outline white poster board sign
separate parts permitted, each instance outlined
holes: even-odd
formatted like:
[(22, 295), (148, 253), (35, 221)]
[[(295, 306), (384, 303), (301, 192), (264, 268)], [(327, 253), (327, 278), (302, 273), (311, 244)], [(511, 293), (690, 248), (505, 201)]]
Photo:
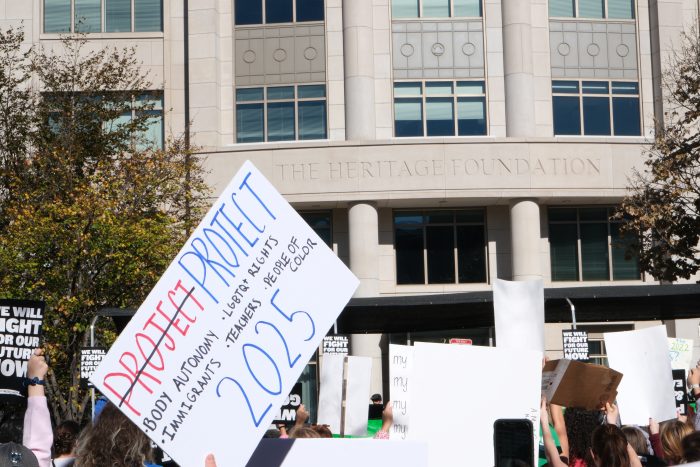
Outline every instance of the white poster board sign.
[(693, 344), (694, 344), (692, 339), (677, 338), (668, 338), (669, 354), (672, 369), (681, 370), (688, 370), (692, 364)]
[(245, 464), (323, 337), (356, 289), (358, 280), (252, 164), (246, 162), (206, 215), (119, 337), (91, 379), (95, 386), (180, 465), (201, 466), (207, 453), (214, 453), (220, 466), (237, 467)]
[(496, 279), (493, 286), (493, 295), (496, 344), (498, 348), (523, 349), (530, 349), (544, 353), (544, 288), (542, 280), (518, 281), (508, 281)]
[[(414, 347), (415, 355), (411, 386), (411, 427), (407, 439), (428, 442), (429, 467), (440, 467), (456, 465), (456, 460), (465, 460), (460, 464), (472, 467), (494, 467), (493, 424), (495, 420), (503, 418), (529, 418), (533, 424), (533, 460), (539, 444), (539, 420), (541, 384), (542, 353), (528, 350), (513, 351), (509, 349), (475, 346), (464, 346), (444, 344), (430, 344), (417, 342)], [(517, 381), (515, 393), (509, 381)]]
[(321, 466), (344, 467), (385, 467), (396, 466), (427, 467), (427, 447), (425, 443), (384, 441), (368, 439), (263, 439), (246, 467), (302, 467)]
[(391, 428), (391, 438), (398, 440), (406, 439), (409, 428), (410, 420), (410, 392), (409, 379), (413, 370), (414, 351), (412, 346), (389, 344), (390, 397), (393, 414), (393, 424)]
[(623, 377), (618, 388), (617, 398), (622, 424), (648, 425), (650, 417), (660, 422), (676, 417), (675, 393), (671, 365), (668, 356), (668, 343), (665, 325), (631, 331), (604, 333), (604, 339), (610, 368), (622, 373)]
[(319, 424), (328, 424), (332, 433), (339, 435), (341, 426), (343, 381), (345, 357), (341, 355), (328, 354), (323, 356), (320, 362), (320, 372), (319, 403), (317, 420)]
[(367, 436), (368, 412), (368, 408), (370, 396), (371, 384), (372, 358), (368, 357), (351, 356), (347, 358), (347, 372), (345, 380), (346, 387), (345, 416), (345, 421), (344, 434), (359, 437)]

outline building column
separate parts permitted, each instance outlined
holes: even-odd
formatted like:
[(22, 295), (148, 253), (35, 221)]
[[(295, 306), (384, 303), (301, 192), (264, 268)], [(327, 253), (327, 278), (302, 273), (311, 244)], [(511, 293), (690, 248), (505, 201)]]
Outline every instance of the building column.
[(516, 281), (521, 280), (542, 279), (540, 244), (540, 212), (538, 202), (533, 199), (515, 199), (510, 201), (511, 237), (512, 259), (512, 278)]
[(373, 22), (373, 0), (342, 0), (344, 68), (345, 123), (346, 140), (376, 140), (374, 69)]
[[(360, 284), (355, 293), (354, 297), (373, 297), (379, 295), (378, 258), (379, 247), (378, 238), (378, 215), (377, 208), (366, 201), (349, 206), (349, 257), (350, 269), (360, 280)], [(371, 393), (382, 393), (382, 353), (380, 345), (381, 334), (352, 334), (351, 339), (351, 347), (352, 355), (372, 358)]]
[(502, 16), (504, 74), (505, 92), (506, 122), (506, 136), (511, 137), (527, 137), (536, 135), (533, 75), (532, 34), (531, 27), (531, 0), (501, 0)]

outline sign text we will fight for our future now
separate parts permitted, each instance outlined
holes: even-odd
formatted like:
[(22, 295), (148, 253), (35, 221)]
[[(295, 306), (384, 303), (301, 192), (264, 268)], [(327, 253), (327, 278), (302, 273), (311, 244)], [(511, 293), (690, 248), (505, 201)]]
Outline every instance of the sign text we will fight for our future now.
[[(93, 382), (158, 444), (182, 465), (197, 465), (207, 452), (215, 452), (224, 465), (244, 465), (277, 408), (281, 405), (313, 352), (357, 286), (357, 280), (334, 254), (252, 164), (246, 163), (219, 198), (132, 319), (92, 378)], [(227, 425), (226, 436), (214, 428), (224, 419)], [(235, 449), (230, 446), (231, 435), (237, 440)]]

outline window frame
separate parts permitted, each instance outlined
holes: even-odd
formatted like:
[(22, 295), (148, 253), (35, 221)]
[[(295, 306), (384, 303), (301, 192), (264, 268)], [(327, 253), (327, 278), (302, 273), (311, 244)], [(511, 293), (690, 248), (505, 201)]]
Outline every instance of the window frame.
[(579, 7), (581, 0), (571, 0), (574, 4), (574, 16), (553, 16), (549, 15), (549, 4), (551, 0), (548, 0), (547, 9), (549, 19), (564, 20), (583, 20), (598, 21), (631, 22), (636, 22), (638, 15), (638, 5), (637, 0), (632, 0), (632, 6), (633, 18), (609, 18), (609, 0), (603, 0), (603, 16), (599, 18), (595, 17), (580, 16), (580, 9)]
[[(136, 17), (136, 12), (135, 3), (139, 0), (130, 0), (130, 31), (125, 31), (111, 32), (106, 30), (107, 19), (106, 4), (108, 0), (99, 0), (100, 6), (100, 27), (99, 31), (77, 31), (79, 32), (93, 35), (96, 34), (107, 34), (111, 35), (124, 34), (163, 34), (165, 25), (165, 4), (166, 0), (160, 0), (160, 30), (146, 31), (135, 31)], [(46, 0), (41, 0), (41, 34), (49, 34), (53, 35), (66, 34), (72, 34), (76, 33), (76, 19), (75, 15), (76, 9), (76, 0), (68, 0), (70, 4), (69, 31), (60, 32), (48, 32), (45, 30), (46, 26)]]
[(238, 24), (236, 21), (236, 5), (240, 0), (233, 0), (233, 19), (234, 27), (255, 27), (263, 25), (287, 25), (298, 24), (321, 23), (325, 22), (326, 16), (326, 0), (323, 0), (323, 19), (307, 21), (297, 21), (297, 0), (290, 0), (292, 3), (292, 22), (282, 22), (268, 23), (266, 16), (266, 2), (269, 0), (260, 0), (262, 9), (261, 14), (261, 23)]
[[(395, 209), (392, 213), (392, 227), (395, 275), (395, 282), (397, 286), (463, 285), (484, 284), (490, 284), (489, 246), (487, 214), (487, 209), (483, 207), (466, 207), (450, 209)], [(422, 241), (423, 283), (398, 283), (398, 260), (396, 235), (397, 231), (396, 216), (401, 213), (415, 213), (422, 217), (421, 223), (410, 224), (421, 229)], [(458, 226), (482, 226), (484, 242), (483, 247), (484, 271), (484, 282), (460, 282), (458, 238)], [(446, 226), (452, 227), (453, 243), (453, 264), (454, 282), (429, 282), (428, 248), (427, 231), (428, 227), (444, 227)], [(458, 213), (468, 211), (482, 213), (482, 222), (457, 222)], [(435, 213), (451, 213), (452, 222), (432, 222), (426, 221), (426, 215)]]
[(334, 218), (332, 209), (313, 209), (311, 210), (299, 210), (297, 211), (300, 216), (319, 237), (323, 240), (323, 238), (309, 222), (306, 216), (322, 215), (328, 217), (329, 225), (329, 243), (326, 243), (328, 247), (335, 251), (334, 238)]
[(390, 12), (392, 20), (402, 21), (421, 20), (437, 20), (450, 18), (481, 19), (484, 17), (484, 0), (478, 0), (481, 15), (477, 16), (455, 16), (455, 0), (448, 0), (450, 9), (449, 16), (441, 17), (425, 16), (423, 12), (423, 5), (426, 0), (415, 0), (418, 4), (418, 17), (394, 17), (393, 12), (393, 0), (390, 0)]
[[(610, 219), (614, 208), (609, 206), (591, 205), (585, 205), (583, 206), (548, 206), (547, 212), (548, 244), (551, 245), (551, 230), (550, 226), (553, 224), (558, 225), (571, 225), (575, 223), (577, 237), (576, 242), (577, 260), (577, 278), (573, 280), (556, 280), (552, 278), (554, 269), (551, 252), (551, 246), (549, 251), (550, 261), (550, 280), (553, 282), (590, 282), (603, 281), (607, 282), (644, 281), (646, 276), (637, 263), (639, 271), (639, 277), (636, 279), (615, 279), (613, 252), (615, 248), (614, 245), (611, 226), (614, 224), (620, 225), (624, 222)], [(583, 265), (581, 227), (582, 224), (602, 224), (603, 220), (581, 220), (581, 209), (591, 209), (589, 208), (606, 209), (606, 219), (607, 255), (608, 279), (593, 279), (587, 280), (583, 278)], [(554, 210), (570, 210), (575, 208), (576, 214), (576, 220), (551, 220), (550, 213)]]
[[(643, 118), (641, 92), (639, 80), (597, 79), (551, 79), (552, 111), (552, 128), (553, 136), (558, 137), (614, 137), (618, 138), (623, 137), (627, 137), (638, 138), (643, 136)], [(608, 102), (609, 126), (610, 133), (606, 135), (592, 134), (585, 134), (585, 127), (584, 98), (607, 98)], [(577, 97), (579, 105), (579, 132), (576, 134), (558, 134), (555, 132), (556, 122), (556, 114), (554, 110), (554, 99), (557, 97)], [(614, 99), (636, 99), (639, 111), (638, 119), (639, 129), (639, 135), (619, 135), (615, 134), (615, 117), (613, 109)], [(613, 93), (614, 83), (628, 83), (636, 85), (636, 93)], [(607, 92), (601, 93), (584, 91), (584, 83), (596, 83), (598, 82), (607, 84)], [(554, 82), (559, 83), (576, 83), (577, 87), (577, 92), (555, 92), (554, 87)]]
[[(309, 141), (324, 141), (328, 140), (328, 121), (329, 117), (328, 106), (328, 87), (325, 83), (306, 83), (284, 84), (245, 86), (234, 87), (234, 94), (235, 101), (234, 112), (234, 127), (236, 134), (236, 144), (251, 144), (274, 143)], [(282, 103), (285, 102), (294, 102), (294, 139), (269, 141), (268, 136), (268, 103)], [(299, 102), (325, 102), (325, 120), (324, 124), (325, 132), (325, 137), (320, 139), (300, 139), (299, 118)], [(242, 142), (238, 141), (238, 106), (247, 104), (262, 104), (263, 112), (263, 137), (262, 141), (250, 142)], [(294, 95), (293, 99), (286, 98), (269, 100), (268, 93), (270, 88), (283, 88), (285, 87), (292, 87), (294, 91)], [(245, 89), (262, 89), (262, 100), (254, 100), (238, 101), (237, 96), (237, 91)], [(307, 86), (323, 86), (324, 90), (324, 97), (299, 97), (299, 87), (304, 87)]]
[[(485, 79), (446, 79), (441, 80), (431, 79), (403, 79), (399, 80), (394, 80), (392, 84), (392, 108), (393, 138), (476, 138), (489, 136), (490, 132), (489, 105), (487, 84)], [(478, 97), (483, 99), (484, 119), (484, 133), (476, 135), (459, 135), (459, 116), (458, 109), (460, 98), (467, 98), (469, 97)], [(428, 135), (427, 103), (432, 99), (445, 99), (452, 98), (452, 108), (453, 134), (442, 136), (438, 135), (432, 136)], [(398, 136), (396, 130), (396, 105), (397, 101), (419, 100), (421, 101), (421, 113), (422, 135), (402, 136)], [(420, 83), (420, 96), (395, 96), (396, 85), (404, 83)], [(438, 83), (451, 83), (451, 93), (443, 95), (428, 95), (427, 89), (429, 84), (435, 84)], [(458, 93), (458, 83), (481, 83), (482, 87), (482, 92), (477, 94), (462, 94)]]

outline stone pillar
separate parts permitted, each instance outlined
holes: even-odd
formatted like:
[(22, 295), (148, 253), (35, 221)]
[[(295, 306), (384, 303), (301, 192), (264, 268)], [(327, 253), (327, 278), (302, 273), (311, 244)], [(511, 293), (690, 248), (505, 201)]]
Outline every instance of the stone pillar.
[(527, 137), (536, 135), (534, 95), (534, 87), (531, 18), (531, 0), (502, 0), (501, 5), (502, 12), (503, 48), (506, 119), (506, 136), (511, 137)]
[(346, 140), (376, 140), (374, 75), (373, 16), (373, 0), (342, 0), (344, 65), (345, 125)]
[(539, 205), (535, 199), (513, 199), (510, 203), (512, 260), (512, 280), (542, 279), (541, 264), (540, 239), (540, 218)]
[[(379, 292), (378, 264), (378, 215), (376, 207), (372, 204), (365, 202), (361, 202), (351, 206), (349, 210), (349, 257), (350, 269), (360, 280), (360, 285), (355, 293), (355, 297), (370, 297), (377, 296)], [(372, 393), (382, 393), (382, 354), (380, 344), (381, 334), (352, 334), (351, 339), (351, 347), (352, 355), (372, 358), (372, 366), (371, 389)]]

